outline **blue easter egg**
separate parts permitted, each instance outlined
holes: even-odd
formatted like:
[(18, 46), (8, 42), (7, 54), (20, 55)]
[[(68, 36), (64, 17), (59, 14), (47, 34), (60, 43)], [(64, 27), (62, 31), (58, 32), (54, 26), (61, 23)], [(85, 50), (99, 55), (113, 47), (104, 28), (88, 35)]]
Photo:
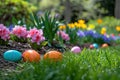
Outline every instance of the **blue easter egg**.
[(16, 50), (10, 50), (6, 51), (3, 55), (3, 58), (8, 61), (16, 62), (22, 59), (22, 55), (21, 52), (20, 52)]
[(98, 44), (96, 43), (94, 43), (93, 46), (95, 48), (99, 48)]

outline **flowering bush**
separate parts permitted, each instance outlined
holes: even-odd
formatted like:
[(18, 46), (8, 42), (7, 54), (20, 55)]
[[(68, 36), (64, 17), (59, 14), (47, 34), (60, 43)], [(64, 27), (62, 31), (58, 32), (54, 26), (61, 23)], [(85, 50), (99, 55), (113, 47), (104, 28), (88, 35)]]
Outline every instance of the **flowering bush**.
[(23, 42), (27, 40), (27, 36), (28, 32), (25, 27), (21, 26), (15, 26), (12, 30), (11, 32), (12, 36), (12, 38), (11, 39), (18, 42)]
[(2, 24), (0, 24), (0, 44), (3, 44), (9, 42), (7, 40), (11, 39), (10, 38), (10, 31), (6, 28), (7, 27)]
[(28, 32), (28, 33), (27, 37), (30, 38), (32, 43), (36, 43), (35, 42), (39, 45), (41, 44), (39, 43), (45, 40), (45, 37), (43, 35), (43, 31), (41, 29), (39, 30), (35, 28), (34, 28), (32, 29)]
[(58, 31), (57, 35), (58, 33), (58, 37), (59, 35), (63, 40), (67, 41), (71, 39), (70, 38), (69, 35), (64, 32), (65, 31)]
[(95, 42), (100, 44), (105, 43), (110, 43), (113, 39), (112, 38), (107, 36), (108, 35), (102, 35), (98, 33), (96, 33), (96, 32), (92, 30), (84, 31), (78, 30), (77, 34), (81, 39), (82, 37), (82, 41), (85, 42), (89, 42), (94, 43)]

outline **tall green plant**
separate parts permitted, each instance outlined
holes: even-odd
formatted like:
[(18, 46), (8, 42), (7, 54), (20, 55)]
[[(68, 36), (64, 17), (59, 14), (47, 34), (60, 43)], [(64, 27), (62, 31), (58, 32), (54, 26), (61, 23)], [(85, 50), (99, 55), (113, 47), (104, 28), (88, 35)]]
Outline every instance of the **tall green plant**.
[(50, 12), (46, 12), (43, 17), (41, 17), (42, 24), (44, 28), (43, 29), (44, 35), (46, 39), (47, 39), (50, 44), (52, 44), (54, 40), (56, 32), (58, 31), (58, 26), (57, 19), (53, 16), (54, 17), (50, 17)]
[(58, 30), (58, 25), (57, 20), (53, 15), (51, 18), (50, 13), (48, 10), (46, 13), (45, 11), (45, 14), (43, 16), (39, 17), (35, 15), (31, 15), (33, 25), (38, 29), (43, 29), (44, 35), (49, 44), (50, 44), (51, 46), (54, 41), (55, 36)]

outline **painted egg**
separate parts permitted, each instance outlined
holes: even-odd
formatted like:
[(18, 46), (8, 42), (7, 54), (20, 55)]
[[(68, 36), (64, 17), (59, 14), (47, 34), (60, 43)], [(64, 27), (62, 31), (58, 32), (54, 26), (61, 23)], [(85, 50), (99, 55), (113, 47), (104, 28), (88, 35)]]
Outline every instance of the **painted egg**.
[(20, 52), (16, 50), (9, 50), (7, 51), (3, 54), (3, 58), (8, 61), (16, 62), (21, 60), (22, 58), (22, 56), (21, 52)]
[(102, 48), (108, 47), (108, 45), (109, 44), (106, 43), (102, 44)]
[(23, 61), (34, 62), (38, 62), (40, 59), (40, 55), (37, 51), (33, 50), (25, 50), (27, 51), (23, 52), (22, 57), (23, 55)]
[(98, 44), (96, 43), (94, 43), (93, 46), (95, 48), (99, 48)]
[(92, 49), (95, 47), (92, 45), (90, 45), (89, 48)]
[(50, 59), (54, 61), (57, 61), (62, 59), (62, 53), (57, 51), (50, 51), (46, 53), (43, 58), (46, 59)]
[(72, 46), (71, 52), (76, 53), (80, 53), (81, 51), (80, 47), (78, 46), (74, 46), (73, 48)]

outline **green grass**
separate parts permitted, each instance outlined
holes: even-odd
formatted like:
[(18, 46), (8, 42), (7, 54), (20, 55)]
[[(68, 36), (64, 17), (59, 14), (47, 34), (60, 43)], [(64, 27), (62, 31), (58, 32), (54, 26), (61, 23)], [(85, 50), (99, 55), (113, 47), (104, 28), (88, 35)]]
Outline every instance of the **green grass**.
[(21, 67), (18, 67), (15, 71), (11, 72), (10, 71), (8, 75), (1, 75), (4, 76), (0, 78), (0, 79), (5, 80), (119, 80), (120, 78), (120, 46), (116, 46), (118, 47), (112, 47), (104, 49), (93, 50), (85, 49), (79, 54), (74, 54), (68, 51), (63, 54), (63, 59), (61, 61), (57, 62), (51, 62), (48, 60), (41, 60), (40, 62), (36, 63), (20, 63)]

